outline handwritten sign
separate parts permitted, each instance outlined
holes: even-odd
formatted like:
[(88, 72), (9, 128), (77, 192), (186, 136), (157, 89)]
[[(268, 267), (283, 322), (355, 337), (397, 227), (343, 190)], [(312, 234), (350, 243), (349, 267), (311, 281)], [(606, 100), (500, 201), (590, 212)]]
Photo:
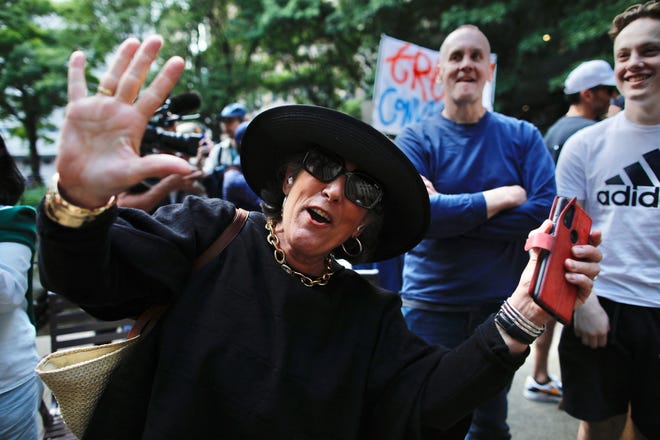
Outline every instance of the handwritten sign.
[[(442, 85), (436, 82), (437, 72), (438, 51), (433, 50), (387, 36), (383, 35), (380, 42), (372, 111), (372, 126), (385, 133), (396, 135), (407, 125), (437, 114), (442, 110), (444, 94)], [(483, 101), (486, 108), (492, 109), (494, 85), (489, 82), (484, 87)], [(491, 63), (496, 64), (496, 55), (491, 53)]]

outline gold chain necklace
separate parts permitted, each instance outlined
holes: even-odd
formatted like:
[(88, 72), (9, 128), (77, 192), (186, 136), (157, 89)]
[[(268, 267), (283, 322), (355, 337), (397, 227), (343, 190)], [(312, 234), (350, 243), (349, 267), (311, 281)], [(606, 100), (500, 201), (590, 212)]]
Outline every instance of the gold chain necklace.
[(279, 246), (279, 238), (275, 235), (273, 220), (269, 217), (265, 226), (269, 233), (267, 237), (267, 242), (274, 247), (274, 252), (273, 252), (275, 260), (282, 268), (285, 272), (292, 276), (298, 277), (302, 284), (309, 288), (317, 285), (322, 286), (326, 285), (329, 281), (334, 272), (332, 269), (332, 259), (327, 255), (325, 259), (325, 272), (320, 276), (313, 278), (295, 270), (286, 263), (286, 257), (284, 251)]

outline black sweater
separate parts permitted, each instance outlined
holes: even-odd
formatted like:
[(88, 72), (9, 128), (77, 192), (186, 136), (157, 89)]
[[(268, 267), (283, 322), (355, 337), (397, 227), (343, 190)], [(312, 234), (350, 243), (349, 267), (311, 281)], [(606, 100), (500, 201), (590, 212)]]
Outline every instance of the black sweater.
[(190, 197), (181, 205), (166, 206), (153, 216), (131, 209), (115, 209), (80, 229), (66, 229), (39, 215), (41, 278), (46, 288), (66, 296), (101, 318), (133, 317), (150, 304), (172, 303), (168, 313), (117, 370), (92, 419), (85, 438), (98, 439), (359, 439), (416, 439), (423, 425), (442, 429), (449, 426), (504, 386), (527, 354), (511, 356), (491, 319), (478, 328), (473, 337), (454, 350), (428, 345), (409, 331), (400, 313), (400, 297), (375, 287), (352, 271), (340, 269), (326, 286), (307, 288), (275, 263), (272, 247), (267, 243), (264, 215), (252, 212), (243, 230), (225, 251), (200, 271), (190, 275), (191, 262), (220, 234), (233, 218), (234, 206), (220, 200)]

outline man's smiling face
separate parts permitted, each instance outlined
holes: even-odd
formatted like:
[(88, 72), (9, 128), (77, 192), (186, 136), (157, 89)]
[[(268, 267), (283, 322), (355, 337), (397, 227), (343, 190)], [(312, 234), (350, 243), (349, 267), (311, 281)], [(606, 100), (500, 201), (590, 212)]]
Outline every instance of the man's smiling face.
[(627, 102), (651, 100), (657, 100), (660, 96), (660, 20), (649, 18), (642, 18), (634, 21), (624, 28), (614, 41), (615, 75), (618, 89), (625, 97)]

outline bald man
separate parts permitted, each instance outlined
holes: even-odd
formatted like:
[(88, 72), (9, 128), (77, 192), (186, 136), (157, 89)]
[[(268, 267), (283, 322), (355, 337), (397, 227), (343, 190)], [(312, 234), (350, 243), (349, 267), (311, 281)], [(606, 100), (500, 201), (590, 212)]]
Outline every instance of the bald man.
[[(402, 293), (403, 312), (410, 329), (429, 342), (455, 347), (470, 336), (478, 325), (499, 309), (503, 301), (514, 289), (528, 258), (523, 246), (529, 231), (539, 226), (548, 215), (555, 193), (554, 164), (538, 130), (530, 123), (487, 110), (482, 103), (484, 84), (492, 79), (494, 67), (490, 61), (490, 44), (485, 35), (475, 26), (465, 24), (448, 34), (440, 49), (437, 80), (444, 86), (445, 106), (441, 114), (405, 128), (395, 141), (414, 164), (426, 183), (431, 203), (431, 226), (424, 240), (405, 256)], [(468, 439), (510, 439), (507, 417), (507, 388), (492, 390), (492, 399), (481, 404), (471, 417), (452, 427), (442, 426), (428, 427), (427, 438), (464, 438), (469, 425)]]

